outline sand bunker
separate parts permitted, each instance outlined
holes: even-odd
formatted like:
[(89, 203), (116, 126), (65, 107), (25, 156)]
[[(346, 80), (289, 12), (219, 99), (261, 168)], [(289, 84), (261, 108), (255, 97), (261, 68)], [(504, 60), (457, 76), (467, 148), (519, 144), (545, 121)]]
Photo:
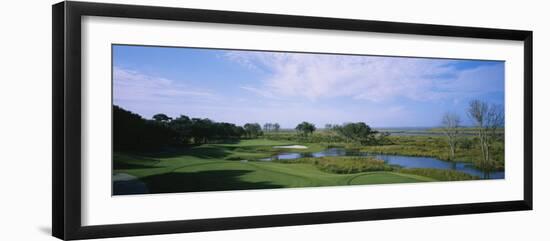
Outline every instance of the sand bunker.
[(272, 148), (278, 148), (293, 149), (307, 149), (307, 146), (299, 145), (289, 145), (285, 146), (275, 146)]

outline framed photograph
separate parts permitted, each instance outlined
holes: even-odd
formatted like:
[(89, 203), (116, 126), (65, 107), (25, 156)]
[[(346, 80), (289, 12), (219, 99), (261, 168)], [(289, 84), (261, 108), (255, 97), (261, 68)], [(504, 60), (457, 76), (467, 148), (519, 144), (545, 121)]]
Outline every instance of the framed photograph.
[(297, 225), (525, 210), (532, 210), (532, 32), (528, 31), (238, 12), (64, 1), (53, 6), (53, 235), (61, 239), (79, 239)]

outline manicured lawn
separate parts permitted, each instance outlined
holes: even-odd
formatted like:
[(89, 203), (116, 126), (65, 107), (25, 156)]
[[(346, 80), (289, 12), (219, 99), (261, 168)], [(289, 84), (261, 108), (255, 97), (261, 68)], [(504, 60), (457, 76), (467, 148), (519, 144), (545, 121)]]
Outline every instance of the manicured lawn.
[(370, 184), (403, 183), (425, 182), (430, 181), (436, 181), (436, 180), (426, 177), (421, 176), (404, 174), (392, 172), (369, 172), (371, 173), (357, 174), (349, 181), (349, 184), (355, 185), (356, 184)]
[[(267, 157), (278, 151), (271, 147), (277, 145), (291, 145), (296, 143), (258, 139), (254, 140), (244, 140), (237, 143), (227, 144), (210, 144), (153, 154), (140, 154), (114, 153), (114, 173), (125, 173), (136, 177), (145, 184), (149, 193), (159, 193), (255, 189), (330, 186), (347, 185), (420, 182), (436, 180), (416, 175), (392, 172), (366, 172), (350, 174), (335, 174), (319, 170), (315, 165), (306, 163), (287, 163), (252, 161), (247, 160)], [(325, 147), (318, 144), (301, 144), (309, 146), (308, 151), (318, 151)], [(124, 193), (124, 190), (117, 190), (115, 185), (114, 194)], [(300, 149), (295, 149), (291, 151), (300, 151)]]

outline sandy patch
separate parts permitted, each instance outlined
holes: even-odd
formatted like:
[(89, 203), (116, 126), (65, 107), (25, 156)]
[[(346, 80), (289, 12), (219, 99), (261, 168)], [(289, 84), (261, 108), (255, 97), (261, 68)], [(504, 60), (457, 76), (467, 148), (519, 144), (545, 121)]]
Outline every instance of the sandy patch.
[(292, 149), (305, 149), (309, 148), (307, 146), (299, 145), (288, 145), (286, 146), (275, 146), (272, 148), (277, 148)]

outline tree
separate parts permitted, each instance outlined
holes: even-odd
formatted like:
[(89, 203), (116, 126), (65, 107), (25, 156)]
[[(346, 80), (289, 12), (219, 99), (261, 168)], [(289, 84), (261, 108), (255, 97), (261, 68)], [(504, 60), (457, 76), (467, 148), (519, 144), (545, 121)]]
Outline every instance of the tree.
[(490, 148), (491, 142), (495, 140), (498, 136), (497, 129), (504, 126), (504, 118), (502, 106), (494, 105), (489, 106), (487, 103), (479, 100), (474, 100), (470, 102), (469, 107), (467, 111), (468, 115), (474, 123), (478, 135), (482, 158), (481, 161), (481, 165), (482, 169), (486, 169), (490, 168), (491, 157), (490, 154)]
[(265, 132), (278, 132), (280, 128), (280, 125), (277, 123), (265, 123), (263, 126), (264, 133)]
[(262, 134), (260, 125), (256, 123), (250, 125), (248, 131), (243, 128), (232, 123), (220, 122), (216, 122), (207, 118), (193, 118), (183, 115), (173, 119), (162, 113), (154, 115), (152, 119), (148, 120), (143, 118), (139, 115), (123, 109), (115, 105), (113, 107), (113, 146), (115, 150), (153, 150), (171, 146), (176, 146), (190, 144), (196, 144), (213, 143), (233, 139), (237, 139), (247, 135), (252, 137), (256, 137)]
[(191, 128), (192, 130), (192, 123), (191, 119), (187, 116), (183, 115), (180, 115), (180, 116), (174, 119), (170, 122), (170, 128), (176, 132), (177, 134), (175, 138), (178, 143), (183, 144), (190, 143), (192, 139)]
[(488, 118), (488, 125), (489, 137), (492, 141), (500, 137), (498, 130), (498, 129), (504, 127), (504, 122), (505, 120), (503, 107), (501, 105), (497, 105), (493, 104), (494, 105), (491, 105), (488, 111), (488, 115), (487, 120)]
[(280, 128), (280, 125), (278, 123), (274, 123), (273, 125), (273, 129), (275, 132), (279, 132)]
[(481, 162), (482, 168), (486, 168), (488, 161), (488, 150), (487, 139), (485, 127), (486, 127), (486, 119), (488, 111), (488, 108), (486, 103), (479, 100), (474, 100), (469, 103), (469, 108), (467, 112), (470, 119), (474, 122), (478, 135), (480, 147), (482, 158)]
[(247, 123), (244, 125), (244, 129), (246, 134), (248, 138), (256, 138), (261, 135), (263, 134), (262, 131), (260, 124), (256, 123)]
[(449, 145), (450, 155), (450, 160), (454, 160), (455, 158), (456, 147), (458, 142), (459, 127), (460, 123), (460, 118), (458, 115), (451, 113), (448, 112), (443, 115), (442, 121), (443, 131), (447, 137), (447, 141)]
[(199, 118), (192, 118), (191, 121), (192, 122), (191, 129), (190, 131), (194, 141), (194, 143), (198, 144), (202, 144), (207, 143), (211, 140), (212, 140), (215, 134), (214, 125), (213, 121), (207, 118), (203, 119)]
[(166, 122), (158, 122), (154, 120), (146, 120), (139, 115), (126, 110), (113, 104), (113, 150), (137, 150), (141, 151), (146, 150), (155, 150), (165, 146), (173, 144), (173, 140), (174, 132), (168, 128)]
[(295, 129), (299, 132), (300, 132), (305, 136), (307, 137), (308, 135), (313, 133), (316, 129), (315, 125), (311, 123), (307, 122), (303, 122), (297, 125)]
[(153, 117), (154, 120), (158, 122), (167, 122), (171, 120), (172, 118), (166, 115), (167, 114), (160, 113), (159, 114), (155, 114)]
[(341, 126), (335, 125), (334, 124), (333, 129), (347, 141), (350, 142), (358, 142), (362, 144), (368, 144), (376, 142), (376, 135), (379, 132), (372, 129), (372, 128), (363, 122), (358, 122), (356, 123), (346, 123)]
[(503, 133), (498, 131), (500, 129), (504, 127), (504, 109), (501, 105), (491, 104), (488, 110), (487, 117), (487, 124), (486, 128), (487, 134), (487, 159), (490, 159), (494, 161), (495, 157), (491, 157), (489, 150), (495, 149), (495, 145), (496, 141), (503, 137)]
[(334, 138), (334, 133), (335, 127), (338, 125), (328, 124), (330, 123), (326, 124), (325, 124), (324, 128), (324, 132), (325, 132), (329, 143), (332, 143)]

